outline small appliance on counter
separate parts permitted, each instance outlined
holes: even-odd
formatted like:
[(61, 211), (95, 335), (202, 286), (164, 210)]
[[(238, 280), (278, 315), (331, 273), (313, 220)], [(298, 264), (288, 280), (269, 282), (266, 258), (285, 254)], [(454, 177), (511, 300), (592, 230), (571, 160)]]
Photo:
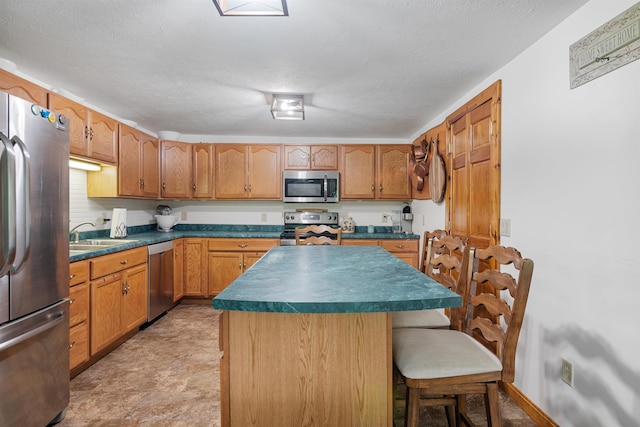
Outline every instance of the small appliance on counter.
[(172, 229), (179, 221), (178, 217), (175, 215), (171, 215), (171, 207), (164, 205), (158, 205), (156, 209), (157, 213), (155, 216), (157, 223), (157, 231), (166, 232), (170, 232)]
[(392, 211), (392, 227), (393, 233), (412, 234), (412, 227), (413, 215), (411, 212), (411, 208), (407, 204), (402, 211)]

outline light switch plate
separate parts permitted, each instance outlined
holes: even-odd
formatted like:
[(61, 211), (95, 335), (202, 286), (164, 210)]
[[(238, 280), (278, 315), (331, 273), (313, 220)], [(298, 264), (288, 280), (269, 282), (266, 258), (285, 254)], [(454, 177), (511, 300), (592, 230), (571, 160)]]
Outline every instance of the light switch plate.
[(500, 234), (501, 236), (510, 237), (511, 233), (511, 219), (501, 218), (500, 221)]

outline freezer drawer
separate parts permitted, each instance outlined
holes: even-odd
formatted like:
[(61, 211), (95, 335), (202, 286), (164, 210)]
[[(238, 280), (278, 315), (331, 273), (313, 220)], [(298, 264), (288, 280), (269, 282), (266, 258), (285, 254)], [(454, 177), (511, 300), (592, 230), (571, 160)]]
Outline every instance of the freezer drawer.
[(0, 327), (0, 403), (0, 426), (45, 426), (65, 410), (69, 402), (69, 306), (68, 299), (57, 304)]

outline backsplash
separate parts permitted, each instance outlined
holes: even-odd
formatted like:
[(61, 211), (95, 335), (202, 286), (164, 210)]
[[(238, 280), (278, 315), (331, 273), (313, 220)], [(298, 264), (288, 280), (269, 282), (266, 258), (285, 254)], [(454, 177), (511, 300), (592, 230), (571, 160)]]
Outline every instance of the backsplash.
[[(99, 198), (87, 198), (86, 172), (70, 168), (70, 228), (85, 221), (90, 221), (96, 224), (95, 230), (110, 230), (110, 222), (102, 223), (103, 218), (111, 218), (113, 208), (127, 208), (127, 226), (144, 226), (155, 223), (156, 206), (160, 204), (170, 206), (173, 214), (181, 218), (180, 224), (236, 224), (283, 225), (283, 212), (306, 208), (319, 208), (338, 212), (341, 219), (348, 216), (352, 217), (357, 226), (391, 226), (390, 216), (392, 211), (401, 210), (404, 205), (401, 201), (345, 201), (334, 204), (291, 204), (278, 201), (195, 201), (145, 200)], [(383, 221), (383, 215), (389, 215), (388, 223)], [(82, 231), (90, 231), (90, 227), (83, 227)]]

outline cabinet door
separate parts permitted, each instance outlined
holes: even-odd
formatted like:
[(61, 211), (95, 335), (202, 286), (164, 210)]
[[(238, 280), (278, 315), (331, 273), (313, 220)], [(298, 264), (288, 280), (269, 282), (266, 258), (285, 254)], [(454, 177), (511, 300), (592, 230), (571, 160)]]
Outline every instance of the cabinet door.
[(311, 147), (307, 145), (284, 145), (284, 160), (283, 169), (287, 170), (291, 169), (296, 170), (306, 170), (311, 168)]
[(182, 239), (174, 240), (173, 251), (174, 255), (173, 284), (174, 288), (173, 299), (174, 302), (177, 301), (184, 296), (183, 279), (184, 267), (183, 269), (184, 257), (184, 242)]
[(260, 259), (266, 252), (248, 252), (244, 254), (244, 260), (243, 264), (244, 270), (245, 271), (248, 269)]
[(88, 139), (89, 127), (87, 122), (88, 118), (88, 110), (84, 106), (61, 96), (52, 93), (50, 96), (50, 109), (60, 114), (64, 114), (69, 120), (70, 153), (85, 157), (89, 157)]
[(89, 133), (89, 156), (93, 159), (99, 160), (113, 164), (117, 163), (118, 156), (117, 152), (118, 144), (118, 121), (100, 113), (94, 111), (90, 111), (89, 115), (91, 123)]
[(327, 145), (321, 146), (311, 145), (311, 169), (322, 170), (338, 170), (338, 145)]
[(142, 133), (137, 130), (125, 125), (121, 125), (119, 132), (119, 165), (118, 169), (119, 183), (119, 195), (124, 196), (141, 196), (143, 183), (142, 172), (141, 166), (143, 162), (142, 141)]
[(159, 140), (143, 133), (141, 141), (142, 141), (142, 195), (146, 197), (157, 198), (160, 193), (160, 155)]
[(180, 142), (161, 140), (161, 195), (163, 198), (184, 199), (189, 199), (191, 191), (191, 144)]
[(207, 296), (207, 277), (206, 273), (207, 269), (206, 265), (207, 261), (207, 250), (206, 239), (184, 239), (184, 296)]
[(279, 200), (282, 198), (281, 153), (282, 150), (280, 145), (253, 145), (248, 147), (248, 197), (254, 199), (272, 199)]
[(378, 151), (378, 184), (376, 187), (376, 197), (379, 199), (396, 199), (407, 200), (411, 198), (411, 189), (409, 168), (411, 145), (381, 145), (377, 147)]
[(341, 199), (374, 199), (376, 194), (375, 187), (375, 146), (371, 145), (341, 145), (340, 150), (341, 194)]
[(239, 144), (217, 144), (215, 148), (215, 197), (219, 199), (246, 199), (248, 187), (246, 182), (247, 178), (246, 165), (246, 146)]
[(124, 292), (122, 308), (122, 316), (123, 334), (131, 330), (145, 322), (148, 316), (148, 269), (146, 263), (129, 269), (125, 271), (123, 275), (124, 287)]
[(196, 144), (192, 146), (192, 198), (211, 199), (214, 197), (213, 184), (213, 150), (214, 146), (211, 144)]
[(37, 85), (4, 70), (0, 69), (0, 90), (31, 102), (43, 107), (48, 107), (47, 102), (47, 91), (43, 88)]
[(122, 328), (121, 323), (122, 303), (124, 290), (123, 285), (122, 276), (119, 272), (118, 274), (113, 274), (91, 282), (91, 322), (90, 326), (91, 330), (91, 355), (94, 355), (104, 348), (120, 336)]
[(237, 278), (241, 275), (244, 270), (244, 258), (242, 252), (209, 252), (208, 257), (209, 285), (209, 295), (216, 295)]

